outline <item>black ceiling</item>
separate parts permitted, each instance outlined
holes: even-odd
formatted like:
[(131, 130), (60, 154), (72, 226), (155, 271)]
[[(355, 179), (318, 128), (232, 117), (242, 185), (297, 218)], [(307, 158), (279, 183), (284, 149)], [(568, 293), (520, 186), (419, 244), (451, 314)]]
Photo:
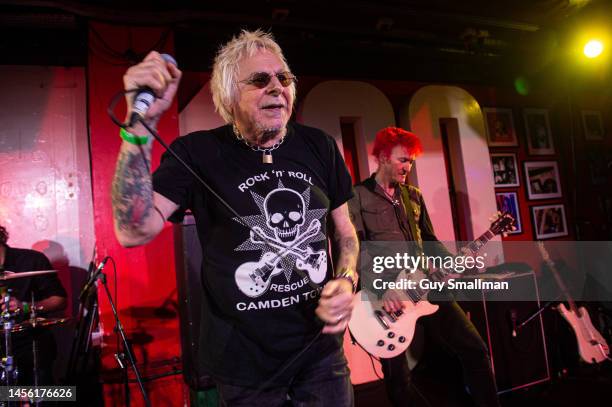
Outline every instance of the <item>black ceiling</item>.
[(0, 0), (0, 64), (27, 63), (70, 65), (85, 65), (87, 52), (86, 30), (88, 20), (129, 25), (164, 25), (175, 32), (176, 54), (184, 70), (208, 70), (216, 48), (242, 28), (262, 28), (273, 32), (283, 47), (293, 69), (303, 74), (385, 78), (394, 79), (409, 76), (414, 79), (492, 82), (504, 80), (531, 66), (551, 63), (550, 50), (563, 47), (571, 30), (582, 23), (602, 21), (604, 26), (612, 26), (612, 0), (521, 0), (499, 1), (492, 0), (364, 1), (308, 1), (286, 0), (215, 2), (199, 1), (119, 1), (115, 0), (69, 1)]

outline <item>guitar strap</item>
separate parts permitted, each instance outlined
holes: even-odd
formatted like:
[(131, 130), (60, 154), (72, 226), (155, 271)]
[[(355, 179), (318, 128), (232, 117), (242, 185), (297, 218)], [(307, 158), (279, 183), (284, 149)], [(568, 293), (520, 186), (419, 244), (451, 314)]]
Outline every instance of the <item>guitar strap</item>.
[(423, 247), (421, 235), (420, 230), (416, 225), (415, 214), (416, 212), (413, 205), (409, 192), (409, 186), (399, 185), (402, 204), (407, 218), (411, 234), (414, 241), (416, 245), (417, 255), (423, 254)]

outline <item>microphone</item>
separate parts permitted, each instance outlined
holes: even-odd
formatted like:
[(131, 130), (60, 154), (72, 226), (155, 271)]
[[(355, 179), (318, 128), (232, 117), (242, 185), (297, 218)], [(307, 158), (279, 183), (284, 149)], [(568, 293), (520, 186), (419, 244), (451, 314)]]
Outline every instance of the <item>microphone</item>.
[(89, 278), (85, 285), (84, 285), (79, 297), (81, 301), (86, 297), (89, 291), (96, 282), (99, 275), (105, 267), (106, 263), (110, 258), (110, 256), (106, 256), (98, 266), (94, 272), (90, 274)]
[[(138, 119), (142, 119), (145, 115), (148, 110), (156, 97), (154, 93), (151, 88), (146, 87), (142, 87), (138, 92), (135, 97), (133, 101), (132, 112), (129, 123), (129, 126), (133, 126)], [(174, 65), (178, 66), (176, 60), (170, 55), (165, 53), (160, 55), (165, 61)]]

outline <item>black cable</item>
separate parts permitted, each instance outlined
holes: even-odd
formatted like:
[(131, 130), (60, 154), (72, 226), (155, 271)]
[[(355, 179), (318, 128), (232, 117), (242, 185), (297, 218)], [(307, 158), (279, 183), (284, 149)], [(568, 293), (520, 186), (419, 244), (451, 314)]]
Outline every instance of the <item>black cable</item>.
[[(375, 357), (366, 351), (370, 359), (373, 371), (376, 376), (379, 380), (383, 380), (383, 377), (379, 375), (375, 365), (374, 362), (376, 360), (380, 362), (380, 359)], [(365, 349), (364, 350), (365, 352)]]
[(94, 38), (98, 40), (98, 41), (109, 55), (119, 59), (125, 60), (125, 55), (119, 51), (118, 51), (114, 49), (105, 41), (100, 33), (91, 25), (89, 27), (90, 32), (93, 34)]
[[(114, 300), (116, 308), (119, 309), (118, 306), (118, 298), (117, 279), (117, 275), (116, 264), (114, 260), (111, 256), (108, 256), (108, 259), (112, 262), (113, 266), (114, 291)], [(120, 346), (120, 337), (118, 333), (117, 332), (117, 328), (115, 325), (114, 329), (116, 336), (116, 346), (117, 352), (119, 352)]]
[[(418, 387), (414, 382), (414, 378), (411, 376), (409, 386), (413, 388), (417, 395), (424, 401), (427, 406), (432, 407), (431, 403), (429, 401), (425, 396), (418, 388)], [(380, 358), (376, 358), (365, 349), (362, 345), (357, 342), (354, 342), (365, 351), (368, 355), (370, 359), (374, 373), (379, 380), (384, 380), (384, 378), (379, 375), (374, 364), (374, 360), (378, 360), (381, 364)], [(405, 358), (404, 352), (400, 355)], [(412, 373), (409, 374), (412, 376)]]
[(254, 399), (264, 390), (271, 384), (294, 363), (310, 348), (319, 337), (323, 331), (319, 330), (312, 340), (305, 345), (303, 349), (291, 358), (284, 362), (275, 374), (274, 374), (259, 386), (255, 390), (245, 401), (250, 401), (248, 400)]

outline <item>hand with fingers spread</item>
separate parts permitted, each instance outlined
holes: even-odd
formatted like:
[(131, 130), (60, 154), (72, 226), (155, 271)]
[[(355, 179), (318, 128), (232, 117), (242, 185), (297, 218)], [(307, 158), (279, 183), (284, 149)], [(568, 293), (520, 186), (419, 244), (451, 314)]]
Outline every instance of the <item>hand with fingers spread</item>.
[[(166, 60), (157, 51), (151, 51), (142, 62), (129, 68), (123, 78), (125, 91), (144, 88), (150, 88), (156, 96), (145, 116), (145, 120), (149, 123), (155, 125), (163, 113), (168, 110), (177, 91), (182, 74), (176, 65)], [(126, 94), (126, 100), (128, 108), (127, 115), (128, 121), (131, 116), (132, 104), (137, 92), (131, 92)]]
[(324, 287), (322, 291), (318, 306), (316, 310), (316, 315), (326, 324), (322, 331), (323, 333), (332, 334), (341, 333), (346, 329), (352, 313), (353, 305), (353, 287), (350, 281), (344, 278), (338, 278), (328, 282)]

